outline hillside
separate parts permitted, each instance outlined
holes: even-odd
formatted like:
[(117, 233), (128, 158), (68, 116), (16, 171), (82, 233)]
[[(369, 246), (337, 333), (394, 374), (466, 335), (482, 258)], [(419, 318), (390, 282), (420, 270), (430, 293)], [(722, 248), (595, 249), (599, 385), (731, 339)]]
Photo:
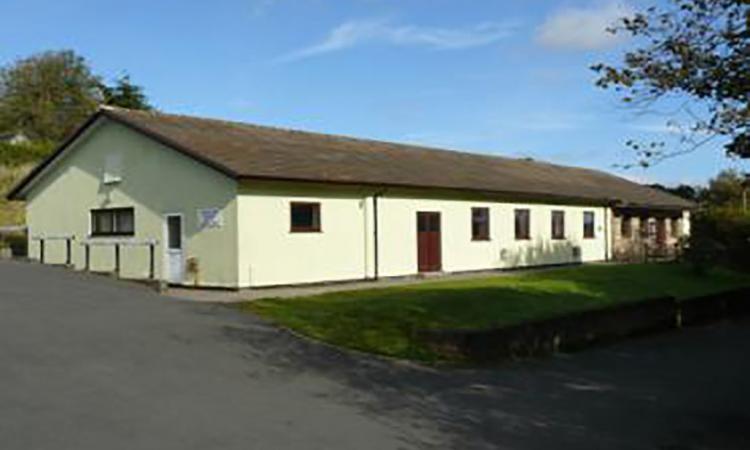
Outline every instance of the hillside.
[(26, 144), (14, 145), (6, 143), (0, 143), (0, 226), (9, 225), (19, 225), (25, 223), (23, 202), (10, 202), (5, 199), (5, 195), (12, 186), (25, 175), (42, 159), (49, 154), (54, 146), (48, 142), (33, 142)]
[(14, 166), (0, 165), (0, 226), (9, 225), (19, 225), (25, 223), (24, 214), (23, 202), (10, 202), (5, 199), (5, 195), (14, 183), (18, 181), (34, 167), (35, 163), (27, 163), (19, 166)]

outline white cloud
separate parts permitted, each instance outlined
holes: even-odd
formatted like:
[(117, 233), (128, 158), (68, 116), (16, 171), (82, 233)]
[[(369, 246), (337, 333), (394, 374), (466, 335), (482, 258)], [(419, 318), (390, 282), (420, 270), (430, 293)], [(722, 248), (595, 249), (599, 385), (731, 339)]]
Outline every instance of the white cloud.
[(627, 5), (609, 2), (595, 7), (583, 8), (564, 8), (547, 18), (543, 24), (536, 30), (536, 42), (545, 47), (559, 49), (584, 50), (593, 50), (609, 48), (623, 41), (623, 35), (614, 35), (606, 30), (619, 19), (631, 14), (631, 10)]
[(348, 21), (332, 29), (322, 41), (307, 47), (297, 50), (279, 58), (279, 62), (288, 62), (352, 48), (360, 45), (378, 43), (396, 46), (419, 46), (439, 50), (455, 50), (488, 45), (496, 42), (512, 33), (515, 27), (513, 23), (508, 22), (504, 23), (488, 22), (465, 28), (448, 28), (422, 27), (414, 25), (399, 25), (386, 20), (371, 20)]

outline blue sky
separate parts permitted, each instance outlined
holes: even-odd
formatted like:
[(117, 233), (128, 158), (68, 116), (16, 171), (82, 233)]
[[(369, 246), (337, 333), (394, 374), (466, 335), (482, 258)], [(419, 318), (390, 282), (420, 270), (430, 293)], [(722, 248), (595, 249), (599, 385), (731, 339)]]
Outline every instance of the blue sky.
[(623, 171), (612, 166), (633, 161), (623, 142), (630, 138), (675, 140), (663, 116), (640, 115), (622, 107), (614, 96), (593, 86), (592, 62), (613, 61), (631, 43), (614, 38), (601, 31), (615, 16), (643, 5), (645, 0), (618, 1), (428, 0), (291, 0), (161, 1), (6, 0), (0, 8), (0, 63), (4, 64), (41, 50), (71, 48), (86, 57), (96, 72), (110, 78), (127, 71), (135, 82), (144, 86), (153, 103), (163, 111), (214, 117), (309, 130), (538, 159), (615, 171), (636, 180), (671, 184), (703, 182), (724, 167), (744, 167), (723, 157), (717, 146), (708, 146), (691, 155), (671, 160), (650, 169)]

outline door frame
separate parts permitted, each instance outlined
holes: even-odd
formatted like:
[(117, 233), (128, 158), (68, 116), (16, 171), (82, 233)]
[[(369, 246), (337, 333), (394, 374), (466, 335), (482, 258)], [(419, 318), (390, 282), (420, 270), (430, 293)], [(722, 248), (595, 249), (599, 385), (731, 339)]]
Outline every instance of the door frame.
[[(417, 273), (424, 273), (439, 272), (443, 270), (442, 228), (442, 216), (441, 211), (422, 211), (416, 210), (416, 222), (417, 255)], [(421, 250), (420, 241), (420, 233), (423, 233), (419, 229), (419, 221), (420, 215), (424, 215), (428, 216), (437, 217), (438, 225), (438, 231), (426, 231), (425, 233), (437, 233), (437, 253), (438, 255), (435, 267), (427, 270), (422, 270), (419, 259)]]
[(180, 228), (181, 235), (181, 245), (182, 279), (178, 284), (183, 284), (185, 276), (185, 264), (186, 260), (185, 255), (185, 222), (183, 213), (163, 213), (164, 220), (163, 223), (163, 240), (164, 244), (163, 249), (163, 278), (167, 283), (171, 283), (169, 244), (169, 236), (168, 219), (171, 217), (180, 217), (181, 229)]

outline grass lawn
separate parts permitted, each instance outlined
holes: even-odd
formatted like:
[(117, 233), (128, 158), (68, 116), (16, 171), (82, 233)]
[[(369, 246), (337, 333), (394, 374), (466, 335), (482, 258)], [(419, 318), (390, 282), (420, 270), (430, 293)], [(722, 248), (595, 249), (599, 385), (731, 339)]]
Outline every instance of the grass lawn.
[(411, 330), (433, 328), (481, 329), (562, 315), (568, 312), (605, 307), (618, 303), (668, 295), (680, 298), (688, 298), (750, 284), (750, 277), (730, 271), (717, 269), (702, 277), (694, 275), (687, 267), (676, 264), (642, 264), (638, 265), (596, 265), (565, 268), (521, 274), (502, 274), (497, 276), (457, 280), (442, 280), (405, 286), (330, 293), (307, 297), (283, 299), (266, 299), (240, 304), (240, 308), (254, 312), (274, 322), (328, 343), (384, 355), (423, 360), (434, 360), (434, 355), (411, 340)]

